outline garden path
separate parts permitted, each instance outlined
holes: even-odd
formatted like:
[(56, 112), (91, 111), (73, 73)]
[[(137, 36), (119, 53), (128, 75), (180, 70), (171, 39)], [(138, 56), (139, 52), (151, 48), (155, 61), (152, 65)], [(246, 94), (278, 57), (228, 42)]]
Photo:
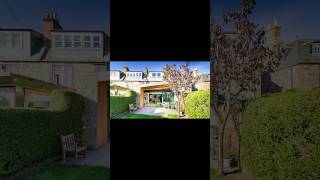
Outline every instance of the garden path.
[(153, 115), (158, 115), (160, 116), (168, 114), (177, 114), (176, 110), (172, 109), (168, 109), (161, 107), (141, 107), (143, 108), (139, 108), (136, 112), (135, 110), (134, 114), (138, 114)]

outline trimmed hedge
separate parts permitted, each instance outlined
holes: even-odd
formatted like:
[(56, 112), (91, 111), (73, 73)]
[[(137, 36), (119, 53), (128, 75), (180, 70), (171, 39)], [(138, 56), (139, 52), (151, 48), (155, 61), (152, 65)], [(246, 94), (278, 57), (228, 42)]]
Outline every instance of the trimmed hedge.
[(52, 103), (51, 110), (28, 109), (16, 108), (0, 108), (0, 178), (4, 177), (12, 174), (34, 163), (42, 161), (60, 154), (61, 150), (60, 138), (60, 134), (77, 133), (82, 126), (82, 116), (84, 109), (84, 100), (82, 96), (74, 93), (62, 90), (57, 90), (52, 92)]
[(120, 114), (128, 111), (129, 109), (129, 104), (136, 104), (136, 93), (133, 91), (129, 91), (131, 92), (127, 95), (129, 96), (111, 96), (110, 99), (110, 117), (115, 117)]
[(188, 94), (185, 101), (185, 110), (188, 117), (195, 118), (210, 118), (210, 91), (195, 91)]
[(241, 131), (241, 155), (244, 165), (259, 179), (316, 179), (320, 177), (320, 121), (320, 90), (312, 90), (310, 91), (293, 91), (275, 94), (268, 97), (262, 97), (250, 103), (244, 113)]

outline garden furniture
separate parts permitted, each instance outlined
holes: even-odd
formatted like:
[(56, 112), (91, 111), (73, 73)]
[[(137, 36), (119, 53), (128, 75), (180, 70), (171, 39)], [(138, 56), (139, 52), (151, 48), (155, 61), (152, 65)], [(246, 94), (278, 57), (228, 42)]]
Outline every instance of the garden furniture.
[(76, 140), (73, 133), (68, 135), (64, 135), (66, 136), (61, 135), (62, 153), (62, 157), (63, 161), (65, 161), (67, 153), (75, 155), (74, 156), (75, 160), (77, 160), (79, 156), (79, 155), (85, 158), (87, 155), (87, 145), (79, 140)]
[(134, 107), (134, 104), (129, 104), (129, 112), (133, 112), (137, 110), (138, 109), (135, 105)]

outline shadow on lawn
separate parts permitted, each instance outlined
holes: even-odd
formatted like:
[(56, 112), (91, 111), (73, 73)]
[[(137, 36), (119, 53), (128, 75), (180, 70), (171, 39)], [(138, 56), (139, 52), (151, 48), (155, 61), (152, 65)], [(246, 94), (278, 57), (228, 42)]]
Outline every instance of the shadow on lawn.
[(10, 179), (11, 180), (58, 180), (56, 179), (63, 180), (87, 180), (91, 179), (98, 180), (110, 180), (110, 171), (109, 169), (105, 167), (93, 166), (71, 165), (65, 165), (50, 164), (46, 165), (42, 165), (34, 168), (25, 173)]

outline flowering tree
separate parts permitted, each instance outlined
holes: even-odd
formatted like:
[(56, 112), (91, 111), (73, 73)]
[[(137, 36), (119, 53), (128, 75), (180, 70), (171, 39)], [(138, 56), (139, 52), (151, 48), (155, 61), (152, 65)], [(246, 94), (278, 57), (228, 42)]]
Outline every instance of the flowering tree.
[[(210, 54), (212, 63), (211, 68), (212, 87), (211, 91), (213, 100), (212, 105), (219, 123), (218, 127), (219, 135), (218, 166), (219, 174), (223, 175), (223, 161), (224, 157), (223, 152), (224, 131), (228, 120), (230, 119), (234, 120), (235, 127), (239, 130), (239, 116), (243, 107), (243, 101), (248, 98), (254, 98), (259, 89), (261, 82), (261, 77), (262, 73), (268, 70), (276, 68), (279, 64), (282, 55), (279, 43), (275, 43), (267, 48), (265, 44), (265, 32), (257, 27), (259, 26), (248, 19), (255, 4), (255, 0), (243, 0), (242, 5), (239, 11), (228, 13), (224, 16), (224, 24), (219, 25), (215, 23), (211, 25), (211, 47)], [(225, 25), (233, 25), (232, 33), (226, 33)]]
[(194, 74), (189, 68), (189, 63), (186, 63), (186, 64), (179, 67), (178, 69), (176, 65), (166, 65), (163, 69), (163, 80), (169, 84), (171, 89), (174, 94), (178, 99), (178, 117), (180, 117), (181, 106), (182, 104), (184, 108), (185, 101), (185, 97), (188, 92), (192, 91), (192, 86), (196, 84), (199, 80), (199, 76)]

